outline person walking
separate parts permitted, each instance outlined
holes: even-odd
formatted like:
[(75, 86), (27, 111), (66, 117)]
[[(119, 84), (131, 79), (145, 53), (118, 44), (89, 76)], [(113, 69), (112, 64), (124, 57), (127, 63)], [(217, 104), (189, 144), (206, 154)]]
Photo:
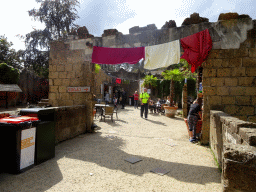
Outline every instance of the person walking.
[(138, 110), (138, 104), (139, 96), (137, 92), (138, 91), (135, 91), (134, 98), (134, 108), (136, 109), (137, 108)]
[(141, 116), (143, 119), (143, 114), (145, 110), (145, 118), (147, 121), (148, 109), (148, 101), (150, 97), (148, 93), (147, 92), (147, 88), (144, 88), (144, 92), (140, 94), (141, 108)]
[(122, 89), (121, 97), (122, 99), (121, 100), (122, 108), (120, 109), (124, 109), (126, 101), (126, 93), (124, 89)]
[(188, 140), (193, 143), (198, 141), (196, 137), (196, 128), (199, 117), (199, 111), (201, 111), (200, 105), (198, 103), (198, 99), (196, 99), (190, 107), (189, 114), (188, 112), (188, 116), (187, 120), (188, 118), (189, 131), (193, 131), (193, 137), (192, 137)]

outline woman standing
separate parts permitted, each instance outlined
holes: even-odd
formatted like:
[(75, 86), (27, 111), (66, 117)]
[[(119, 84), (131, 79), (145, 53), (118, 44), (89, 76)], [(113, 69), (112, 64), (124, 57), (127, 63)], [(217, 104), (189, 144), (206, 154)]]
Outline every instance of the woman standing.
[(138, 91), (135, 91), (134, 96), (134, 108), (136, 109), (137, 108), (138, 110), (138, 104), (139, 96), (137, 92)]

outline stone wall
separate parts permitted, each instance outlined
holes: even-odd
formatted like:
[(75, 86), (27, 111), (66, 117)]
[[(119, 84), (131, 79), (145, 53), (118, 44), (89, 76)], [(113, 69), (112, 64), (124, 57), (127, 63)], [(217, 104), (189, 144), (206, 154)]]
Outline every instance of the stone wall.
[(56, 115), (55, 134), (55, 142), (56, 144), (60, 142), (74, 137), (80, 134), (88, 132), (91, 132), (91, 128), (92, 120), (91, 116), (88, 116), (88, 110), (86, 106), (84, 105), (75, 105), (77, 106), (72, 106), (54, 107)]
[(222, 181), (224, 185), (224, 191), (234, 191), (238, 190), (243, 191), (254, 191), (256, 187), (256, 124), (233, 117), (221, 111), (210, 110), (210, 145), (220, 166), (222, 169)]
[(239, 49), (215, 49), (211, 51), (207, 60), (203, 64), (203, 85), (204, 107), (203, 120), (204, 118), (203, 127), (203, 142), (206, 143), (209, 141), (210, 112), (213, 109), (221, 110), (233, 116), (245, 121), (256, 122), (256, 89), (255, 85), (256, 81), (256, 42), (255, 44), (256, 37), (255, 28), (248, 32), (248, 39), (242, 43)]

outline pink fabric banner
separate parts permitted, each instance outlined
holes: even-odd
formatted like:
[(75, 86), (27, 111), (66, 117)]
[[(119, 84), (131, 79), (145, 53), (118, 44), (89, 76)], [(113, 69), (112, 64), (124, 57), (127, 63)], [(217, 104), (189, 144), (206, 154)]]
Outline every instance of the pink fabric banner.
[(101, 64), (120, 64), (124, 63), (135, 64), (139, 62), (142, 58), (145, 59), (145, 49), (144, 47), (128, 48), (116, 48), (100, 47), (94, 46), (93, 48), (92, 59), (92, 63)]
[(208, 29), (202, 31), (197, 33), (181, 39), (180, 41), (182, 46), (184, 50), (184, 54), (181, 57), (181, 59), (185, 59), (191, 66), (191, 72), (193, 73), (197, 68), (199, 66), (207, 59), (208, 55), (212, 48), (212, 40)]

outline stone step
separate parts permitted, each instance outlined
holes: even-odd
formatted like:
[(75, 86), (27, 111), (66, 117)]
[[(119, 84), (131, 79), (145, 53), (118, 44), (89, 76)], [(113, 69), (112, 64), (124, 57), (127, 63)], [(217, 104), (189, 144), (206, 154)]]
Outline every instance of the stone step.
[(49, 99), (41, 99), (40, 103), (41, 102), (49, 102)]

